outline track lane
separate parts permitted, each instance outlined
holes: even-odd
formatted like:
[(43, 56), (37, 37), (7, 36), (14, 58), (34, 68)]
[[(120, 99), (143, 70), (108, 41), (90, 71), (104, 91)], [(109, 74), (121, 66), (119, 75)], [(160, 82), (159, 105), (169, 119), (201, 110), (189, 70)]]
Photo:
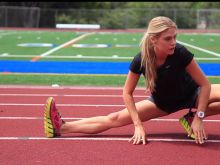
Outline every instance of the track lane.
[[(12, 120), (0, 119), (0, 137), (20, 137), (20, 140), (1, 140), (1, 147), (0, 156), (2, 164), (15, 164), (15, 162), (19, 164), (45, 164), (49, 162), (53, 164), (70, 164), (74, 163), (81, 164), (107, 164), (111, 165), (116, 164), (124, 164), (129, 165), (137, 164), (143, 165), (147, 163), (161, 165), (165, 162), (169, 164), (193, 164), (196, 162), (201, 162), (204, 164), (209, 164), (211, 160), (213, 165), (217, 165), (219, 163), (220, 159), (218, 152), (220, 148), (219, 143), (212, 142), (201, 145), (196, 145), (193, 141), (188, 141), (185, 133), (178, 123), (179, 122), (172, 122), (150, 121), (144, 123), (148, 134), (148, 138), (155, 139), (163, 138), (164, 139), (186, 139), (186, 141), (179, 142), (177, 141), (149, 141), (146, 146), (140, 146), (132, 145), (125, 141), (128, 138), (133, 134), (133, 126), (131, 125), (119, 128), (109, 130), (97, 135), (71, 134), (63, 136), (69, 138), (78, 136), (80, 138), (86, 137), (91, 138), (102, 138), (105, 140), (62, 140), (64, 139), (58, 140), (27, 140), (27, 137), (44, 137), (43, 128), (43, 105), (46, 97), (31, 97), (37, 100), (36, 102), (42, 104), (38, 106), (20, 106), (0, 105), (0, 117), (9, 116), (20, 116), (39, 117), (39, 119), (33, 120)], [(109, 107), (105, 106), (99, 107), (89, 106), (85, 107), (79, 106), (61, 106), (59, 107), (63, 117), (69, 118), (74, 117), (88, 117), (107, 114), (119, 110), (123, 107)], [(210, 122), (205, 123), (206, 130), (209, 135), (209, 139), (214, 140), (220, 140), (218, 123)], [(170, 118), (177, 119), (188, 111), (184, 110), (163, 118)], [(72, 103), (74, 99), (66, 100), (68, 98), (57, 96), (58, 102), (60, 104)], [(113, 140), (109, 141), (104, 138), (121, 138), (126, 139), (121, 141)], [(34, 89), (33, 92), (36, 91), (43, 94), (45, 90)], [(80, 89), (85, 93), (96, 94), (87, 90)], [(219, 119), (219, 116), (214, 116), (207, 119)], [(66, 89), (60, 93), (67, 94), (64, 92), (70, 91)], [(14, 88), (10, 93), (17, 93)], [(19, 100), (18, 101), (24, 102), (27, 98)], [(29, 87), (25, 92), (29, 93)], [(115, 94), (115, 92), (109, 92), (109, 94)], [(97, 93), (101, 91), (107, 92), (104, 90), (99, 90)], [(117, 102), (116, 98), (117, 103), (123, 104), (121, 101)], [(105, 104), (110, 102), (105, 100)], [(52, 91), (52, 90), (45, 92), (47, 93)], [(4, 93), (8, 91), (3, 91)]]

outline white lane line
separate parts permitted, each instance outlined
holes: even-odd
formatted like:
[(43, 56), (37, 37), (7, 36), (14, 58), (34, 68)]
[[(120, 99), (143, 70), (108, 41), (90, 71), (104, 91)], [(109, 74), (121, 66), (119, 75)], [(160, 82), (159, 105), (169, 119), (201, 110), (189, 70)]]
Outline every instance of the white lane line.
[[(31, 86), (25, 85), (27, 86), (21, 85), (0, 85), (0, 90), (1, 88), (6, 89), (48, 89), (61, 90), (65, 89), (80, 90), (108, 90), (112, 91), (110, 90), (121, 90), (122, 92), (123, 88), (124, 87), (109, 87), (105, 86), (107, 87), (90, 86), (67, 86), (59, 87), (43, 86), (35, 86), (29, 85)], [(136, 91), (137, 90), (145, 91), (147, 89), (144, 87), (138, 87), (134, 90)], [(110, 76), (112, 75), (108, 75), (106, 76)], [(95, 74), (91, 75), (94, 76), (94, 75)], [(77, 75), (79, 75), (78, 73)]]
[[(125, 105), (112, 105), (104, 104), (106, 105), (98, 104), (56, 104), (57, 106), (64, 107), (73, 107), (77, 106), (86, 107), (125, 107)], [(0, 103), (0, 106), (43, 106), (46, 104), (31, 104), (15, 103)]]
[[(0, 96), (18, 96), (22, 97), (20, 96), (36, 97), (49, 96), (53, 96), (53, 97), (57, 96), (68, 97), (117, 97), (121, 98), (124, 96), (122, 95), (100, 95), (102, 94), (98, 95), (100, 94), (94, 95), (87, 94), (81, 95), (83, 94), (79, 95), (73, 95), (57, 94), (0, 94)], [(139, 97), (143, 98), (141, 97), (145, 98), (148, 96), (146, 95), (136, 95), (133, 97)]]
[[(0, 117), (0, 120), (43, 120), (43, 117), (12, 117), (8, 116), (10, 117)], [(162, 122), (179, 122), (179, 119), (152, 119), (149, 121), (154, 121), (159, 122), (157, 121)], [(64, 117), (61, 119), (66, 120), (76, 120), (87, 119), (85, 118), (64, 118)], [(220, 122), (220, 120), (213, 120), (215, 119), (211, 120), (205, 119), (202, 121), (207, 122), (211, 122), (216, 123)]]
[[(0, 120), (41, 120), (44, 118), (42, 117), (0, 117)], [(66, 118), (61, 118), (64, 119)], [(81, 117), (80, 119), (82, 119)]]
[(178, 41), (177, 42), (179, 43), (192, 48), (206, 53), (219, 57), (220, 57), (220, 54), (219, 53), (215, 53), (215, 52), (204, 49), (190, 44), (184, 42)]
[[(63, 137), (55, 138), (37, 137), (0, 137), (0, 140), (48, 140), (52, 141), (61, 140), (81, 141), (128, 141), (131, 139), (129, 138), (111, 138), (105, 137), (107, 138), (93, 137)], [(148, 138), (147, 142), (148, 141), (160, 142), (191, 142), (195, 143), (195, 140), (185, 139), (166, 138), (165, 138)], [(206, 140), (206, 144), (207, 142), (212, 143), (220, 143), (220, 140)]]

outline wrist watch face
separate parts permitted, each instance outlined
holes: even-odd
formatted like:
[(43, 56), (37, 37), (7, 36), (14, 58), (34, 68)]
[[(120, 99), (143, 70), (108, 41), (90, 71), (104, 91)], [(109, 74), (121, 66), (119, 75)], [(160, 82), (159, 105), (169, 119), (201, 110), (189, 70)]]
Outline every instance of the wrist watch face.
[(197, 114), (199, 118), (204, 118), (205, 117), (205, 113), (201, 111), (200, 110)]

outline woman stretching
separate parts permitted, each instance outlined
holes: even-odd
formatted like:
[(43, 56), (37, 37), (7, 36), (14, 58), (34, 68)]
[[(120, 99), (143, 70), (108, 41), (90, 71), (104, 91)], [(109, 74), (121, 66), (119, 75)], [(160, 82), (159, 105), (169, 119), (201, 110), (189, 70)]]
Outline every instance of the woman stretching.
[[(94, 134), (103, 132), (111, 128), (121, 127), (130, 124), (134, 124), (134, 134), (129, 141), (135, 144), (146, 144), (146, 133), (142, 123), (151, 119), (161, 117), (178, 111), (182, 109), (191, 109), (188, 113), (180, 119), (180, 122), (190, 137), (194, 139), (197, 144), (202, 144), (207, 137), (203, 124), (204, 117), (215, 115), (220, 113), (220, 84), (211, 85), (202, 71), (194, 59), (194, 55), (182, 45), (176, 42), (177, 28), (176, 24), (170, 19), (162, 16), (159, 16), (154, 18), (149, 22), (147, 30), (143, 37), (140, 45), (141, 47), (140, 53), (136, 55), (130, 65), (127, 77), (123, 90), (123, 97), (126, 108), (120, 111), (112, 113), (106, 116), (101, 116), (84, 119), (76, 121), (67, 122), (63, 121), (56, 107), (54, 99), (51, 97), (48, 98), (45, 106), (44, 115), (44, 125), (46, 137), (55, 137), (70, 133), (79, 133)], [(145, 100), (135, 103), (133, 96), (133, 94), (139, 79), (142, 74), (145, 78), (147, 88), (150, 92), (150, 97), (146, 97)]]

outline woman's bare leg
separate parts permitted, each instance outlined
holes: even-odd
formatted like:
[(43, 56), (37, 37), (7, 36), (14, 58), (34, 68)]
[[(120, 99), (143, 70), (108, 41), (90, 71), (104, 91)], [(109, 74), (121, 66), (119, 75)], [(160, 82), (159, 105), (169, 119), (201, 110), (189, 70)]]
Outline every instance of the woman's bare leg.
[(206, 111), (206, 117), (209, 116), (220, 114), (220, 84), (212, 84), (211, 87), (211, 91), (209, 101), (208, 107)]
[[(102, 132), (107, 130), (111, 128), (121, 127), (129, 124), (133, 124), (131, 118), (127, 109), (126, 108), (122, 110), (117, 112), (111, 113), (109, 115), (105, 116), (101, 116), (83, 119), (81, 120), (71, 122), (67, 122), (61, 126), (61, 134), (70, 133), (80, 133), (93, 134)], [(163, 116), (168, 115), (167, 113), (157, 108), (155, 104), (148, 100), (144, 100), (137, 103), (136, 102), (136, 107), (141, 120), (144, 121)]]

